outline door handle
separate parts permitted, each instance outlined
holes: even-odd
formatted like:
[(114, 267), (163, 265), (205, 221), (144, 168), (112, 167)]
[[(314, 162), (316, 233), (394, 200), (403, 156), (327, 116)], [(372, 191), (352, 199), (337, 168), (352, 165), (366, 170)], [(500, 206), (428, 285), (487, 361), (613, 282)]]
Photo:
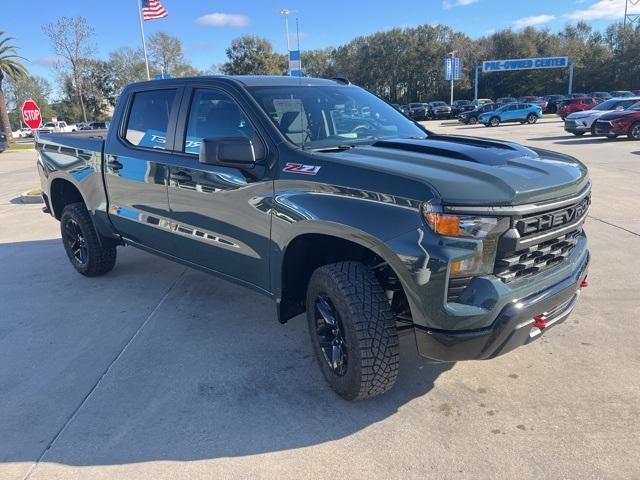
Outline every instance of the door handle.
[(192, 181), (192, 176), (183, 171), (180, 171), (176, 172), (172, 172), (169, 179), (178, 183), (187, 183)]
[(114, 170), (115, 171), (120, 170), (123, 168), (123, 164), (114, 158), (107, 160), (107, 166)]

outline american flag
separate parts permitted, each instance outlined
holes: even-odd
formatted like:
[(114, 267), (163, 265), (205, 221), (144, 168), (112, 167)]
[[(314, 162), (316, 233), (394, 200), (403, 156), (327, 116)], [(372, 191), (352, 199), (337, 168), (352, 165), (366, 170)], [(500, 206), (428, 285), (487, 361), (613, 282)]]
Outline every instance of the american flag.
[(143, 18), (145, 21), (148, 20), (159, 19), (168, 16), (168, 13), (159, 0), (142, 0), (142, 8)]

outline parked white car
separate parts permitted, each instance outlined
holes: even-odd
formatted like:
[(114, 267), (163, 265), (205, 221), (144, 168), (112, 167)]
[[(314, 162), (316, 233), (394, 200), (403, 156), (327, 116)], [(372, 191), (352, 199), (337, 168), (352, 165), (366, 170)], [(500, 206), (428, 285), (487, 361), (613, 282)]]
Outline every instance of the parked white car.
[(32, 136), (32, 130), (28, 128), (24, 127), (12, 132), (12, 136), (14, 139), (25, 138)]
[(62, 133), (75, 132), (79, 130), (76, 124), (68, 124), (64, 121), (59, 121), (55, 122), (48, 122), (43, 125), (38, 131), (40, 133)]
[(605, 101), (599, 104), (592, 109), (573, 113), (565, 118), (564, 130), (577, 136), (583, 135), (589, 131), (592, 135), (596, 135), (595, 130), (595, 121), (601, 116), (612, 111), (620, 111), (626, 109), (640, 101), (640, 97), (627, 97), (623, 98), (613, 98)]

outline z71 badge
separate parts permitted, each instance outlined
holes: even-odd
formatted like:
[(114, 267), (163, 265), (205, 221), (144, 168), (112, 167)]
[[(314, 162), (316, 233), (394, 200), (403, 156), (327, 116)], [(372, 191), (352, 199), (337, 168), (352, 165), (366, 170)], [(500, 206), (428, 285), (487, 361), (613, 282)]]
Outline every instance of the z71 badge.
[(284, 172), (296, 173), (300, 174), (309, 175), (316, 175), (319, 171), (321, 167), (320, 166), (308, 165), (293, 163), (287, 163), (283, 169)]

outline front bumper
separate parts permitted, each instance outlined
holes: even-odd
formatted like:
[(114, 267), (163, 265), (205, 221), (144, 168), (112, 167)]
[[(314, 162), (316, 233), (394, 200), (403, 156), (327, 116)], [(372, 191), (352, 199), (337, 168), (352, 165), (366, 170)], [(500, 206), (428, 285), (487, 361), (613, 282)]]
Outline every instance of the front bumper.
[(591, 131), (591, 126), (588, 122), (581, 120), (569, 120), (565, 120), (564, 130), (570, 133), (585, 133)]
[[(453, 361), (494, 358), (537, 339), (549, 328), (564, 321), (569, 315), (575, 306), (588, 272), (589, 256), (588, 251), (570, 276), (550, 287), (521, 299), (512, 301), (502, 309), (491, 326), (480, 329), (461, 331), (452, 331), (433, 329), (415, 325), (414, 330), (419, 353), (423, 356), (436, 361)], [(546, 326), (541, 328), (535, 325), (535, 317), (544, 319)]]

